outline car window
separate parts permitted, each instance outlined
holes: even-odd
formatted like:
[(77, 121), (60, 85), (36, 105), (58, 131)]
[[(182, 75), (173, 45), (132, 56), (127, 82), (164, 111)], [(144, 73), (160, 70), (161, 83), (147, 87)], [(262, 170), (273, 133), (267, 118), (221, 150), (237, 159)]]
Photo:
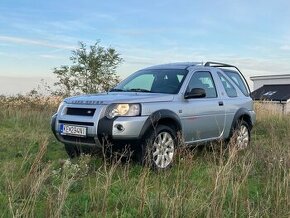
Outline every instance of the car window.
[(248, 94), (247, 88), (245, 83), (243, 79), (242, 79), (240, 74), (238, 72), (227, 70), (223, 70), (226, 74), (238, 87), (242, 92), (243, 94), (247, 96)]
[(213, 98), (217, 97), (216, 87), (215, 86), (211, 73), (206, 71), (201, 71), (199, 72), (195, 72), (192, 76), (187, 88), (187, 90), (188, 92), (194, 88), (201, 88), (205, 90), (206, 94), (206, 98)]
[(179, 82), (180, 82), (184, 79), (184, 75), (180, 74), (178, 74), (177, 77)]
[(229, 98), (230, 97), (237, 97), (237, 92), (233, 85), (229, 82), (229, 80), (224, 77), (221, 73), (218, 73), (220, 79), (226, 92)]
[(124, 87), (125, 90), (136, 89), (144, 89), (150, 91), (154, 80), (154, 76), (151, 74), (143, 74), (133, 79), (127, 83)]

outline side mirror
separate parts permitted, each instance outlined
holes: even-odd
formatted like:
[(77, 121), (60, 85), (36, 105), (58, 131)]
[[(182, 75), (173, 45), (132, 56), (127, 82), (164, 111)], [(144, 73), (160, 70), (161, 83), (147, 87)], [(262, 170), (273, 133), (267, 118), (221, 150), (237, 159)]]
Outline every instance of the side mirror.
[(206, 97), (206, 93), (204, 89), (202, 88), (193, 88), (190, 92), (186, 92), (184, 96), (185, 99), (199, 98), (203, 98)]

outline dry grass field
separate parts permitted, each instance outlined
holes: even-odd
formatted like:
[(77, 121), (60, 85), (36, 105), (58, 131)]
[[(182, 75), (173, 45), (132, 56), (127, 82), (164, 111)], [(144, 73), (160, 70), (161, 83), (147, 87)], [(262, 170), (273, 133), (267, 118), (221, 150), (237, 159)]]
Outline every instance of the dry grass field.
[(182, 148), (177, 156), (174, 167), (163, 172), (152, 171), (135, 163), (117, 158), (112, 161), (107, 161), (102, 155), (92, 156), (82, 156), (77, 159), (69, 160), (61, 143), (57, 142), (50, 130), (50, 117), (56, 110), (58, 101), (20, 97), (16, 98), (10, 98), (0, 97), (0, 216), (7, 217), (159, 217), (290, 217), (290, 117), (265, 111), (263, 107), (257, 106), (257, 122), (252, 132), (252, 140), (251, 145), (247, 150), (238, 152), (234, 149), (221, 149), (223, 143), (216, 143), (213, 148), (206, 147), (197, 149), (188, 149)]

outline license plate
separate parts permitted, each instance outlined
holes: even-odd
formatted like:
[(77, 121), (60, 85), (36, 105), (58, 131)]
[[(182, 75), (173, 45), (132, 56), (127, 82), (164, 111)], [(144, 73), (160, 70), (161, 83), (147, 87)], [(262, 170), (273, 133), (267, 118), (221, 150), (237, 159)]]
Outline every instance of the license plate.
[(60, 133), (63, 135), (71, 135), (85, 137), (87, 133), (87, 129), (88, 128), (79, 126), (71, 125), (61, 124), (60, 127)]

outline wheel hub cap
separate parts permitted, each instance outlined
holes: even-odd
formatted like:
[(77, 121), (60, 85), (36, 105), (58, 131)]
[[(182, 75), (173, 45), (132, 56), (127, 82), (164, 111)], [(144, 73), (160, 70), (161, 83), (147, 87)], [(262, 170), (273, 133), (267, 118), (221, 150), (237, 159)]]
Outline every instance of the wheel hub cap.
[(171, 135), (167, 132), (162, 132), (158, 134), (154, 141), (153, 146), (153, 160), (157, 167), (160, 168), (165, 168), (172, 162), (174, 153), (174, 141)]
[(249, 134), (248, 130), (246, 126), (242, 125), (239, 130), (237, 136), (237, 148), (240, 150), (244, 149), (248, 146), (249, 142)]

